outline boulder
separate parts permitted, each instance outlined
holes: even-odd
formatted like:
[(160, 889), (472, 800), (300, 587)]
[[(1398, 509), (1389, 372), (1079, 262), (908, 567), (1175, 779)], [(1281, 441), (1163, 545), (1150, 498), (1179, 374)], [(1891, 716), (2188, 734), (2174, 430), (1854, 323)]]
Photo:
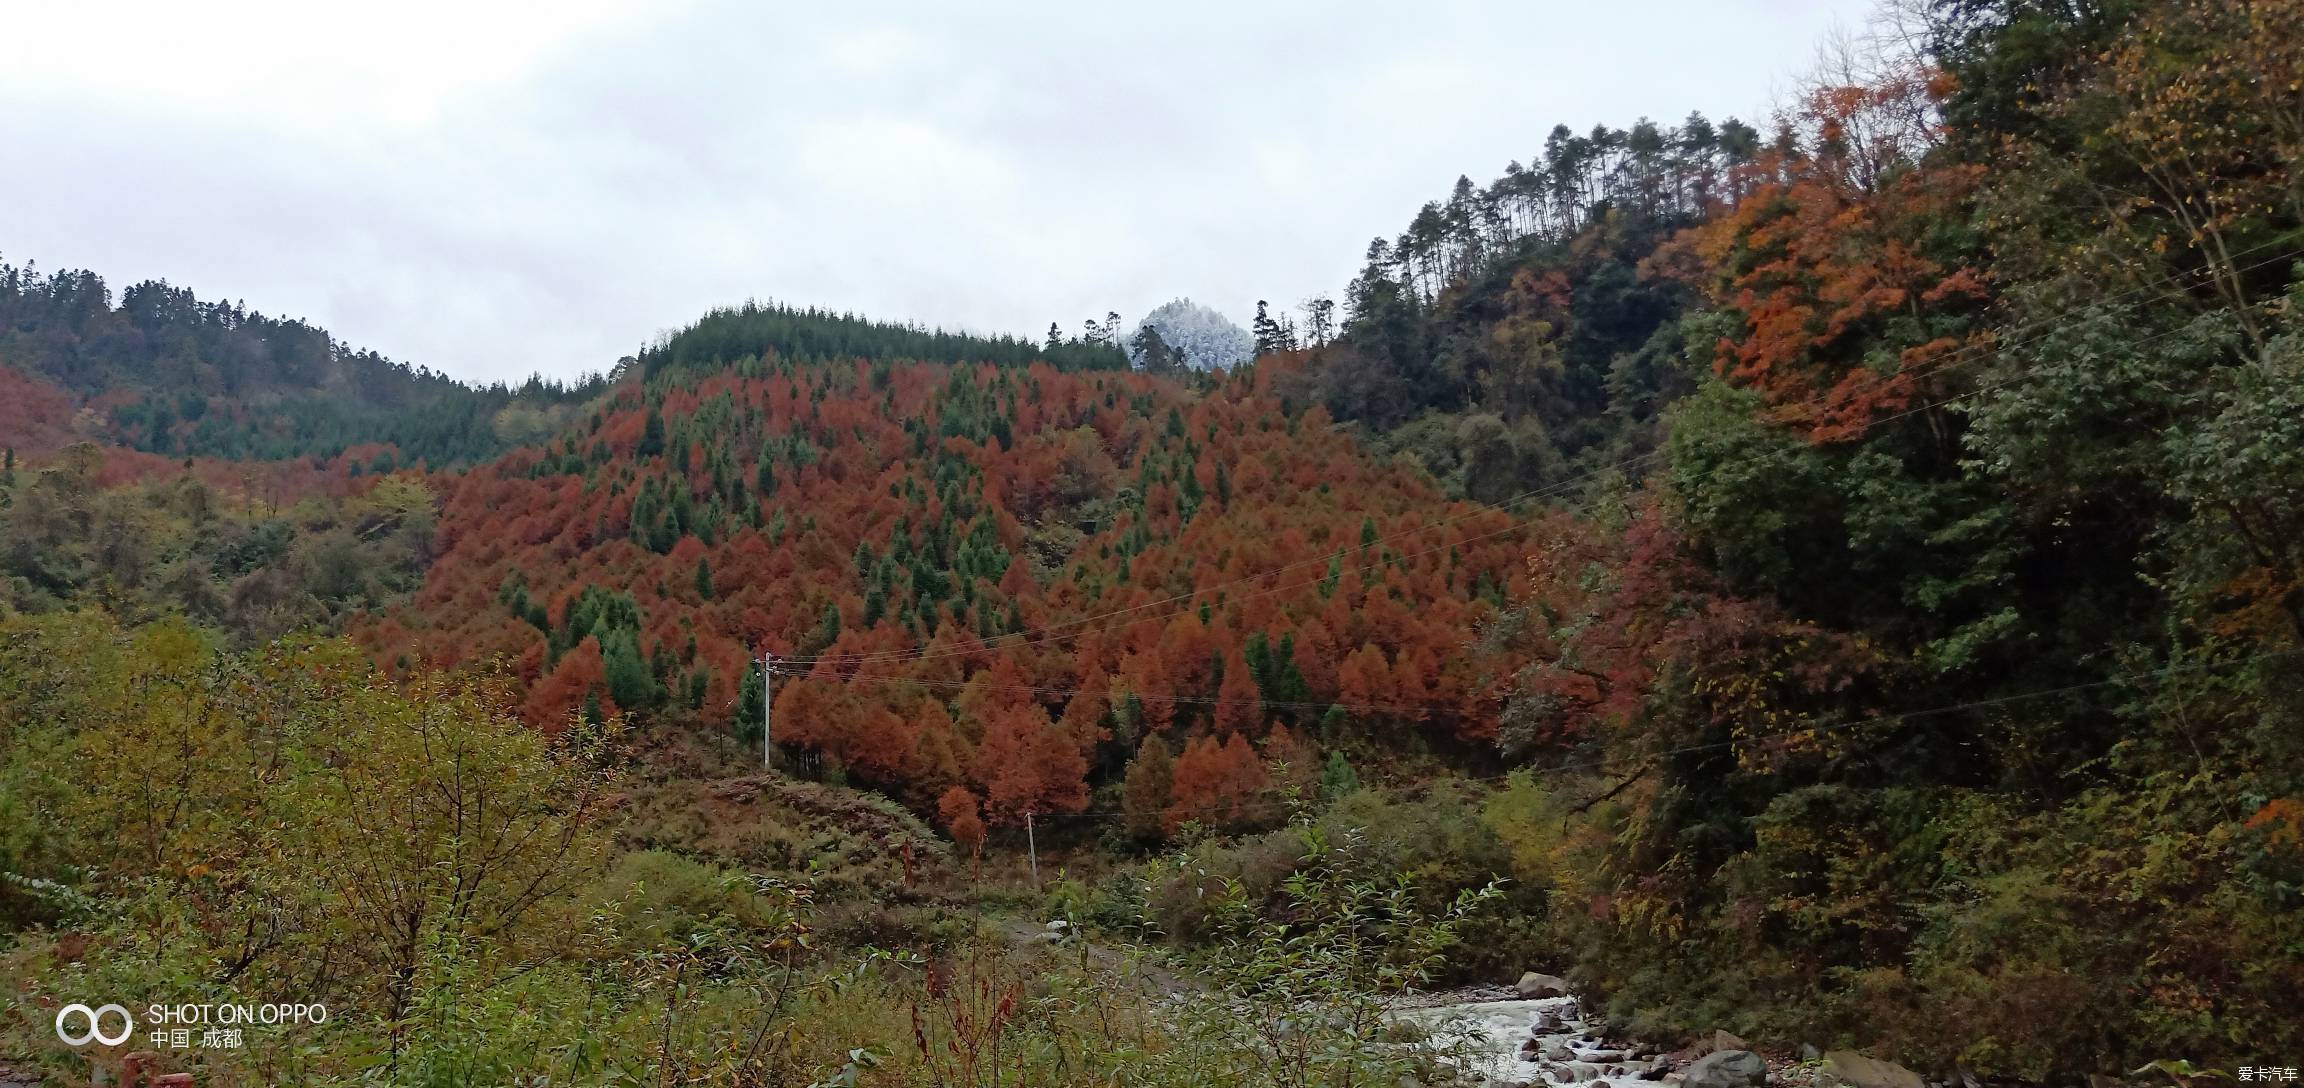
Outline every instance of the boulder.
[(1871, 1058), (1852, 1051), (1838, 1050), (1824, 1053), (1821, 1072), (1833, 1082), (1857, 1088), (1926, 1088), (1923, 1078), (1913, 1071), (1896, 1064)]
[(1535, 999), (1565, 996), (1570, 992), (1567, 981), (1557, 976), (1531, 971), (1523, 974), (1515, 986), (1515, 990), (1521, 999)]
[(1567, 1045), (1554, 1045), (1546, 1056), (1556, 1062), (1566, 1062), (1575, 1060), (1575, 1054)]
[(1688, 1066), (1683, 1075), (1684, 1088), (1758, 1088), (1766, 1082), (1768, 1070), (1766, 1062), (1758, 1055), (1746, 1050), (1718, 1050), (1697, 1060)]

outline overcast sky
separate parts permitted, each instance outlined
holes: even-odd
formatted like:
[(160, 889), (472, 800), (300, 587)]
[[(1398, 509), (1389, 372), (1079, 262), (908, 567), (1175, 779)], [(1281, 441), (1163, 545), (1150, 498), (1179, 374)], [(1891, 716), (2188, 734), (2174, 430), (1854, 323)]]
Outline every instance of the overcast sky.
[(1692, 110), (1759, 121), (1832, 24), (1860, 25), (1870, 0), (1705, 0), (1094, 4), (662, 2), (403, 0), (393, 3), (0, 3), (0, 257), (97, 270), (117, 288), (150, 277), (320, 323), (354, 344), (476, 381), (596, 370), (714, 305), (772, 298), (956, 328), (1028, 334), (1116, 309), (1129, 321), (1181, 294), (1246, 320), (1259, 297), (1285, 304), (1342, 290), (1372, 235), (1392, 235), (1463, 173), (1482, 183), (1536, 153), (1551, 125), (1676, 121)]

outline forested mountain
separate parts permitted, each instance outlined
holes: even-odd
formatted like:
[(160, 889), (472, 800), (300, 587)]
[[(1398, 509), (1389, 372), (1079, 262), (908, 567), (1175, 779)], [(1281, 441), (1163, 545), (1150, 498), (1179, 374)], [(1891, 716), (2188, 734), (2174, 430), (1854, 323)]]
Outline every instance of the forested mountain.
[(11, 451), (0, 471), (0, 595), (8, 610), (37, 614), (97, 607), (132, 623), (182, 615), (216, 630), (241, 647), (306, 631), (333, 629), (358, 611), (391, 605), (416, 586), (430, 561), (436, 501), (424, 479), (414, 473), (365, 474), (361, 450), (321, 468), (304, 461), (249, 466), (188, 460), (179, 464), (78, 441), (37, 467), (19, 467)]
[[(309, 331), (142, 287), (118, 308), (78, 278), (11, 274), (1, 426), (39, 456), (7, 465), (0, 529), (11, 614), (0, 618), (0, 782), (35, 798), (0, 828), (0, 921), (32, 933), (98, 897), (181, 923), (182, 945), (129, 957), (55, 941), (7, 961), (47, 980), (240, 969), (397, 1009), (360, 1053), (468, 1047), (440, 1061), (484, 1083), (598, 1068), (536, 1042), (526, 1003), (582, 1011), (629, 1069), (734, 1062), (770, 987), (811, 1023), (812, 1065), (745, 1057), (737, 1083), (877, 1083), (876, 1030), (896, 1040), (885, 1083), (968, 1083), (938, 1062), (986, 1038), (1043, 1056), (1026, 1082), (1078, 1083), (1081, 1056), (1126, 1052), (1143, 1084), (1249, 1083), (1297, 1041), (1345, 1057), (1289, 1083), (1398, 1083), (1412, 1068), (1309, 978), (1398, 986), (1547, 965), (1615, 1029), (1668, 1048), (1725, 1028), (1774, 1055), (1856, 1046), (1952, 1081), (2011, 1084), (2236, 1068), (2304, 1042), (2304, 434), (2304, 6), (2239, 0), (1941, 0), (1843, 51), (1762, 131), (1733, 121), (1553, 131), (1534, 160), (1423, 208), (1332, 304), (1256, 316), (1250, 360), (1217, 373), (1126, 362), (1116, 314), (1036, 346), (773, 305), (715, 311), (580, 390), (457, 391)], [(481, 907), (429, 914), (431, 882), (471, 860), (451, 843), (373, 877), (407, 909), (374, 923), (353, 894), (266, 915), (255, 892), (369, 877), (299, 845), (216, 846), (211, 813), (87, 817), (175, 767), (106, 760), (50, 723), (72, 712), (158, 752), (297, 753), (285, 776), (333, 838), (462, 793), (436, 751), (474, 752), (510, 847)], [(936, 899), (1022, 902), (1115, 941), (1157, 938), (1220, 966), (1211, 1020), (1113, 1041), (1109, 978), (984, 969)], [(300, 415), (358, 383), (490, 429), (497, 446), (424, 438), (263, 465), (166, 459), (73, 439), (109, 435), (146, 449), (332, 449)], [(978, 864), (1022, 823), (1034, 872), (990, 893), (948, 864), (936, 894), (913, 886), (923, 820)], [(815, 880), (847, 883), (839, 953), (810, 944)], [(759, 760), (763, 651), (773, 653), (778, 774), (729, 779)], [(218, 801), (280, 821), (254, 773), (215, 780)], [(886, 933), (939, 951), (930, 971), (887, 975)], [(589, 822), (612, 770), (631, 822), (614, 842)], [(476, 414), (495, 395), (547, 405), (531, 428)], [(388, 839), (423, 847), (465, 826), (445, 817)], [(182, 397), (222, 377), (246, 367), (188, 419)], [(1290, 1026), (1244, 1039), (1242, 1007)], [(345, 633), (336, 643), (270, 642), (285, 631)]]
[[(2304, 244), (2297, 117), (2304, 24), (2294, 6), (2206, 1), (2126, 5), (1942, 4), (1930, 56), (1868, 57), (1866, 83), (1815, 86), (1788, 116), (1787, 136), (1727, 172), (1723, 199), (1622, 274), (1685, 310), (1655, 326), (1672, 381), (1692, 388), (1656, 418), (1662, 443), (1647, 481), (1612, 500), (1545, 517), (1551, 533), (1531, 557), (1535, 587), (1489, 633), (1523, 667), (1499, 733), (1508, 750), (1606, 772), (1589, 790), (1621, 809), (1561, 848), (1579, 873), (1578, 958), (1621, 1011), (1770, 1033), (1858, 1035), (1930, 1061), (2045, 1078), (2071, 1053), (2199, 1054), (2212, 1034), (2292, 1033), (2304, 852), (2298, 639), (2304, 635), (2302, 524), (2304, 362), (2292, 305)], [(1486, 273), (1458, 244), (1437, 254), (1425, 245), (1362, 278), (1343, 360), (1389, 378), (1388, 359), (1439, 365), (1448, 348), (1394, 350), (1436, 326), (1411, 320), (1478, 294)], [(1547, 416), (1631, 425), (1643, 414), (1620, 404)], [(1587, 224), (1567, 252), (1616, 238)], [(1611, 376), (1650, 373), (1622, 354)]]
[[(1442, 752), (1476, 760), (1493, 722), (1491, 679), (1455, 652), (1518, 575), (1517, 525), (1506, 515), (1449, 505), (1419, 473), (1372, 463), (1317, 412), (1288, 416), (1268, 390), (1285, 365), (1239, 376), (1203, 396), (1143, 375), (862, 362), (823, 368), (749, 358), (714, 376), (626, 387), (584, 429), (457, 478), (445, 500), (438, 560), (416, 600), (358, 631), (386, 660), (448, 667), (499, 654), (526, 682), (530, 718), (541, 725), (620, 710), (756, 737), (761, 678), (746, 662), (763, 649), (788, 658), (778, 739), (929, 810), (948, 789), (974, 790), (996, 825), (1081, 809), (1147, 745), (1182, 753), (1172, 806), (1180, 813), (1247, 800), (1264, 789), (1263, 756), (1286, 750), (1307, 770), (1320, 750)], [(1385, 533), (1451, 518), (1448, 529), (1380, 544)], [(1221, 759), (1231, 778), (1196, 777), (1195, 761)]]
[(1697, 301), (1688, 285), (1645, 266), (1660, 245), (1716, 208), (1731, 207), (1753, 188), (1762, 152), (1796, 150), (1799, 134), (1787, 124), (1769, 144), (1743, 122), (1692, 115), (1675, 128), (1642, 119), (1627, 130), (1598, 125), (1584, 135), (1557, 125), (1528, 165), (1514, 161), (1485, 188), (1461, 176), (1446, 200), (1426, 204), (1397, 238), (1371, 241), (1364, 270), (1345, 291), (1341, 323), (1326, 299), (1309, 303), (1300, 331), (1292, 318), (1276, 317), (1258, 339), (1265, 350), (1310, 349), (1314, 356), (1294, 397), (1325, 404), (1337, 418), (1365, 425), (1383, 448), (1406, 452), (1465, 495), (1489, 502), (1578, 479), (1605, 465), (1655, 449), (1663, 408), (1692, 388), (1682, 321)]
[(520, 387), (471, 387), (439, 373), (352, 348), (304, 321), (265, 316), (238, 303), (202, 301), (188, 290), (153, 280), (130, 286), (115, 303), (109, 286), (94, 271), (62, 270), (47, 274), (0, 262), (0, 364), (41, 378), (90, 403), (89, 434), (153, 453), (265, 460), (315, 455), (329, 458), (357, 445), (391, 445), (380, 469), (403, 459), (442, 465), (475, 461), (548, 434), (565, 408), (599, 392), (599, 379), (568, 386), (534, 377)]
[(1128, 365), (1113, 337), (1117, 327), (1117, 315), (1104, 325), (1090, 319), (1083, 334), (1067, 338), (1053, 325), (1044, 345), (1006, 336), (982, 336), (879, 321), (817, 309), (747, 302), (744, 306), (714, 310), (695, 323), (662, 338), (640, 354), (639, 361), (650, 378), (672, 368), (713, 368), (770, 355), (800, 364), (856, 360), (980, 363), (1017, 366), (1041, 359), (1063, 370), (1120, 369)]

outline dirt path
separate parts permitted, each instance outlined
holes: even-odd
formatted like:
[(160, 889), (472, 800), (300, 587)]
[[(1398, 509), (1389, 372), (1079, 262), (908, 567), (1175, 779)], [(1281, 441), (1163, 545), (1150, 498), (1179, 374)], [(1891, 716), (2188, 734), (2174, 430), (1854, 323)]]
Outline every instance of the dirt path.
[(1058, 956), (1075, 963), (1085, 962), (1089, 968), (1119, 975), (1133, 973), (1158, 996), (1205, 990), (1199, 982), (1174, 972), (1160, 962), (1158, 949), (1142, 948), (1141, 954), (1133, 955), (1112, 944), (1066, 927), (1054, 929), (1025, 917), (1005, 916), (992, 923), (1012, 947)]

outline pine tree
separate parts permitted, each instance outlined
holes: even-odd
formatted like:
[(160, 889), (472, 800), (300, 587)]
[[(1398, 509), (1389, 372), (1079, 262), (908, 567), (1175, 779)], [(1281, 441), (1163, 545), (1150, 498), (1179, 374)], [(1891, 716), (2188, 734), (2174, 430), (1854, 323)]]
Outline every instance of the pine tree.
[(636, 633), (628, 629), (617, 629), (609, 632), (601, 638), (603, 666), (609, 693), (619, 707), (633, 709), (653, 707), (658, 702), (659, 688), (649, 664), (640, 652)]
[(662, 455), (666, 447), (666, 436), (664, 423), (660, 411), (652, 405), (646, 415), (642, 436), (635, 451), (637, 457), (645, 459)]
[(763, 678), (756, 663), (750, 663), (744, 671), (736, 704), (733, 733), (749, 742), (757, 742), (764, 723), (763, 704), (765, 691)]
[(834, 644), (842, 631), (842, 616), (837, 602), (829, 602), (817, 625), (803, 640), (798, 649), (800, 656), (806, 657), (820, 652)]
[(1323, 798), (1332, 801), (1357, 791), (1360, 785), (1356, 772), (1340, 749), (1330, 751), (1321, 775), (1321, 793)]

